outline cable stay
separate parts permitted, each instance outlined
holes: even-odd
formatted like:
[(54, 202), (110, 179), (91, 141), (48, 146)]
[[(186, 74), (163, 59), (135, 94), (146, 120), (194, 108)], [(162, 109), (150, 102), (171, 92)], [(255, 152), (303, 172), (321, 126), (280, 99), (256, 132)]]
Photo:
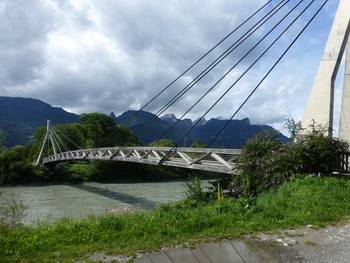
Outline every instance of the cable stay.
[[(208, 90), (183, 114), (172, 126), (168, 128), (166, 132), (162, 134), (158, 140), (162, 138), (174, 127), (201, 101), (223, 80), (230, 74), (232, 70), (238, 66), (244, 59), (248, 57), (249, 54), (255, 50), (258, 45), (270, 35), (291, 13), (294, 10), (300, 5), (303, 0), (300, 0), (294, 8), (289, 11), (288, 14), (283, 17), (275, 26), (258, 41), (241, 59), (237, 62)], [(202, 119), (199, 119), (194, 126), (195, 127)], [(181, 139), (183, 139), (189, 134), (187, 134)], [(242, 77), (246, 74), (244, 74), (240, 77)], [(181, 143), (179, 141), (177, 144)]]
[[(132, 119), (148, 106), (156, 99), (167, 90), (182, 77), (186, 74), (200, 62), (218, 47), (231, 36), (241, 28), (254, 17), (259, 13), (263, 11), (266, 6), (272, 2), (272, 0), (269, 0), (262, 6), (245, 20), (227, 35), (222, 39), (208, 51), (188, 68), (176, 78), (162, 90), (158, 93), (149, 101), (131, 116), (126, 120), (118, 126), (123, 126), (125, 125)], [(112, 135), (117, 131), (115, 129), (115, 131), (111, 133), (108, 137)], [(176, 98), (180, 93), (181, 95), (181, 91), (175, 96)], [(287, 0), (282, 0), (281, 3), (285, 1)], [(126, 144), (127, 142), (123, 143)]]
[[(323, 4), (321, 6), (308, 22), (299, 33), (293, 41), (287, 48), (275, 63), (257, 85), (234, 113), (227, 121), (225, 124), (213, 139), (209, 144), (208, 147), (210, 147), (220, 135), (229, 124), (232, 120), (246, 103), (256, 91), (272, 71), (278, 64), (282, 59), (288, 52), (290, 49), (300, 37), (323, 8), (329, 0), (325, 0)], [(302, 11), (305, 12), (306, 10)]]
[[(316, 0), (312, 0), (295, 19), (291, 22), (275, 40), (270, 45), (248, 68), (218, 99), (197, 121), (183, 136), (168, 153), (159, 163), (160, 165), (166, 159), (168, 155), (171, 155), (172, 151), (177, 148), (180, 143), (198, 124), (220, 101), (238, 82), (266, 53), (290, 28), (300, 17), (301, 15), (305, 13), (314, 2)], [(298, 35), (292, 42), (290, 45), (274, 64), (273, 66), (254, 89), (252, 92), (235, 113), (231, 117), (224, 126), (209, 144), (210, 147), (213, 143), (227, 126), (233, 118), (258, 88), (261, 84), (281, 60), (294, 44), (296, 41), (314, 19), (328, 1), (326, 0), (317, 11), (314, 15), (308, 22)]]
[[(123, 147), (135, 137), (148, 127), (148, 126), (162, 114), (171, 106), (176, 102), (183, 96), (220, 63), (230, 54), (235, 50), (255, 32), (265, 24), (269, 20), (283, 7), (291, 0), (283, 0), (276, 5), (273, 9), (269, 11), (257, 22), (247, 31), (236, 41), (208, 66), (188, 84), (169, 101), (155, 114), (153, 118), (152, 118), (123, 143)], [(246, 19), (239, 27), (243, 25), (247, 21)], [(224, 38), (225, 39), (233, 33), (232, 31), (229, 35)], [(133, 117), (128, 118), (128, 120), (122, 123), (126, 123), (129, 119)], [(254, 15), (257, 13), (255, 11)], [(252, 15), (250, 18), (254, 16)]]
[(61, 152), (65, 152), (71, 151), (59, 134), (63, 136), (66, 140), (70, 142), (79, 149), (81, 149), (79, 146), (55, 127), (51, 125), (51, 121), (49, 120), (48, 119), (46, 129), (46, 133), (44, 139), (39, 155), (36, 162), (36, 165), (40, 165), (42, 160), (46, 145), (47, 147), (47, 151), (49, 154), (50, 144), (52, 148), (55, 155)]

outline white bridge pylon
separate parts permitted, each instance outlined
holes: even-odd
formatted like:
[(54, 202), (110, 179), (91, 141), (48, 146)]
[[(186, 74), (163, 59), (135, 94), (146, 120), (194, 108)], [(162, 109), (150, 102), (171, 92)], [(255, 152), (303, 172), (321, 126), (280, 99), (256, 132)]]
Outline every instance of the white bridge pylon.
[(47, 128), (45, 137), (39, 154), (38, 158), (36, 162), (36, 165), (40, 165), (42, 160), (46, 144), (50, 142), (51, 145), (53, 149), (55, 155), (56, 153), (57, 155), (57, 150), (54, 141), (53, 136), (51, 130), (51, 121), (49, 120), (47, 120)]
[(338, 137), (343, 140), (350, 141), (350, 76), (350, 56), (349, 52), (350, 46), (349, 34), (350, 30), (350, 0), (340, 0), (339, 4), (323, 55), (322, 60), (319, 66), (309, 98), (302, 119), (302, 128), (307, 128), (314, 124), (326, 127), (328, 135), (331, 136), (333, 131), (334, 88), (334, 84), (343, 55), (347, 45), (347, 50), (345, 70), (340, 118), (339, 133)]

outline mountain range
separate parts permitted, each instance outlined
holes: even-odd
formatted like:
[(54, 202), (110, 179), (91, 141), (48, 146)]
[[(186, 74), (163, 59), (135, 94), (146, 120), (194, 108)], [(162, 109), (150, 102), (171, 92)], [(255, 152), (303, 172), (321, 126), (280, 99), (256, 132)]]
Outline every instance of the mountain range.
[[(181, 140), (180, 146), (190, 146), (197, 138), (201, 143), (208, 144), (214, 139), (216, 135), (227, 122), (227, 120), (216, 118), (201, 121), (188, 119), (178, 120), (174, 114), (169, 114), (159, 117), (150, 112), (129, 110), (117, 116), (112, 112), (110, 115), (115, 121), (117, 125), (124, 125), (137, 134), (137, 136), (146, 145), (160, 138), (169, 139), (176, 142)], [(68, 112), (61, 108), (52, 106), (37, 99), (0, 96), (0, 128), (6, 132), (6, 147), (12, 147), (17, 144), (24, 145), (32, 143), (32, 135), (38, 127), (45, 125), (47, 120), (51, 120), (53, 125), (64, 123), (72, 123), (79, 122), (80, 115)], [(272, 129), (272, 127), (265, 125), (253, 125), (247, 118), (242, 120), (232, 120), (211, 146), (215, 147), (238, 148), (242, 147), (245, 141), (256, 133), (266, 129)], [(278, 138), (288, 142), (289, 138), (280, 133)], [(150, 123), (146, 129), (142, 129), (146, 123)], [(190, 133), (186, 134), (190, 129)]]

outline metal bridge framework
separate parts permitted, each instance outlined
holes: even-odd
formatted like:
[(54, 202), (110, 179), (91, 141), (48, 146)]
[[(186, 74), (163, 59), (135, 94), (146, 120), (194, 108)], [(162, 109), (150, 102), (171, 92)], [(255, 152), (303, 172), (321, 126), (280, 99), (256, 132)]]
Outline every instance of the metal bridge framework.
[(234, 172), (236, 168), (236, 161), (242, 150), (236, 149), (225, 149), (203, 148), (197, 148), (181, 147), (173, 149), (170, 147), (109, 147), (107, 148), (83, 149), (59, 153), (45, 158), (43, 158), (43, 164), (54, 163), (58, 163), (67, 161), (82, 160), (107, 160), (133, 162), (147, 164), (156, 165), (160, 164), (168, 166), (200, 170), (229, 174)]

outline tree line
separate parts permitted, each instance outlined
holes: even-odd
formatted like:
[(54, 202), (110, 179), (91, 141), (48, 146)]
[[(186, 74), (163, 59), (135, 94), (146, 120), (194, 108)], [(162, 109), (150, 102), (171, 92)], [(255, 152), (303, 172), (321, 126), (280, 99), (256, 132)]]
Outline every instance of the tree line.
[[(38, 166), (33, 165), (37, 158), (43, 143), (47, 130), (46, 126), (40, 126), (33, 135), (34, 143), (26, 146), (21, 145), (17, 145), (10, 149), (5, 148), (6, 136), (4, 131), (0, 129), (0, 184), (52, 183), (67, 182), (98, 181), (133, 180), (149, 180), (158, 179), (187, 178), (189, 174), (194, 172), (177, 168), (167, 168), (130, 163), (117, 162), (113, 161), (78, 161), (62, 164), (59, 168), (47, 166)], [(102, 147), (106, 147), (125, 146), (144, 146), (143, 142), (138, 139), (131, 130), (124, 126), (118, 126), (110, 116), (98, 113), (83, 114), (80, 118), (80, 123), (59, 124), (54, 127), (59, 133), (65, 135), (60, 137), (62, 141), (70, 150), (74, 150), (78, 148), (84, 149)], [(153, 143), (156, 146), (161, 146), (166, 147), (175, 145), (171, 140), (163, 139)], [(196, 147), (206, 147), (196, 139), (193, 146)], [(53, 150), (50, 148), (48, 154), (53, 154)]]

